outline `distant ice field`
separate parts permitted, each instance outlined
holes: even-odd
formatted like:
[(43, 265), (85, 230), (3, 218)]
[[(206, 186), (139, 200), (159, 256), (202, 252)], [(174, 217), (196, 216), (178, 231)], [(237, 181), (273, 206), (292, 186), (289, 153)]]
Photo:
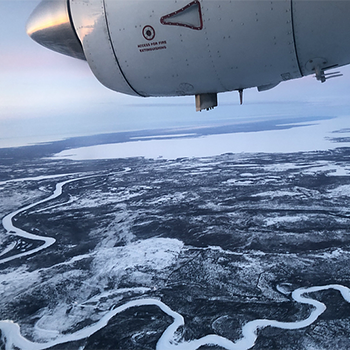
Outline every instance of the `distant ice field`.
[(203, 157), (214, 156), (227, 153), (288, 153), (324, 150), (350, 146), (350, 116), (348, 117), (339, 117), (311, 122), (286, 124), (280, 123), (281, 129), (258, 131), (251, 131), (206, 135), (199, 135), (193, 134), (187, 135), (161, 136), (154, 135), (153, 139), (144, 138), (138, 140), (120, 143), (112, 143), (100, 145), (76, 148), (65, 150), (54, 155), (54, 159), (90, 160), (99, 159), (110, 159), (135, 157), (175, 159), (185, 157)]

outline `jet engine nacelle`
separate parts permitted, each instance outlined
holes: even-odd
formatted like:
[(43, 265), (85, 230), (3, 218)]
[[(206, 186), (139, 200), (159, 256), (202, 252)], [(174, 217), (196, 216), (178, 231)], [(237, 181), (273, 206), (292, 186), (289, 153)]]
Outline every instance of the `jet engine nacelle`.
[(331, 77), (339, 76), (338, 72), (324, 73), (327, 69), (350, 64), (350, 1), (300, 0), (280, 0), (274, 1), (256, 0), (127, 0), (43, 0), (35, 10), (28, 22), (27, 31), (32, 38), (41, 44), (56, 51), (79, 58), (85, 58), (94, 74), (101, 83), (112, 90), (132, 95), (145, 96), (171, 96), (196, 95), (197, 110), (215, 107), (217, 93), (236, 90), (241, 92), (247, 88), (256, 87), (261, 91), (269, 89), (284, 81), (312, 74), (322, 82)]

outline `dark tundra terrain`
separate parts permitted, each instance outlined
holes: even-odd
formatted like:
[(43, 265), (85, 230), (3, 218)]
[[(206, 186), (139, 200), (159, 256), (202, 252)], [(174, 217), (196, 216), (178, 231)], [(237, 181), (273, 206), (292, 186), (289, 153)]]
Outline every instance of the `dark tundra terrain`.
[[(0, 349), (155, 349), (158, 344), (158, 349), (350, 349), (350, 305), (335, 286), (350, 287), (350, 162), (350, 148), (339, 148), (331, 151), (284, 154), (228, 154), (215, 157), (171, 160), (138, 158), (92, 161), (76, 161), (15, 157), (15, 150), (0, 166), (0, 212), (4, 226), (0, 230), (0, 327), (2, 337)], [(301, 323), (322, 307), (320, 303), (310, 304), (298, 301), (292, 292), (299, 288), (323, 287), (318, 290), (308, 290), (303, 296), (322, 303), (326, 306), (313, 321)], [(257, 338), (250, 343), (237, 343), (245, 337), (241, 327), (258, 319)], [(55, 243), (43, 248), (43, 237), (55, 238)], [(170, 325), (182, 315), (183, 322), (172, 330)], [(15, 323), (19, 325), (24, 339), (14, 332)], [(263, 320), (275, 320), (281, 323), (263, 325)], [(57, 183), (64, 183), (61, 190), (54, 193)], [(6, 222), (12, 222), (13, 228), (7, 233)], [(108, 319), (102, 326), (101, 319), (108, 314)], [(202, 338), (211, 334), (221, 337)]]

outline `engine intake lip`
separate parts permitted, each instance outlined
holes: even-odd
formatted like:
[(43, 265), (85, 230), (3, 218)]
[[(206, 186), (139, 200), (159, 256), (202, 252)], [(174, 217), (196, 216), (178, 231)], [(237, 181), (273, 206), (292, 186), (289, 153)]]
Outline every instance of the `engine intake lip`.
[(60, 53), (66, 55), (83, 60), (86, 60), (84, 52), (80, 41), (74, 29), (70, 14), (69, 0), (42, 0), (34, 10), (27, 23), (26, 30), (28, 35), (39, 44), (49, 49)]

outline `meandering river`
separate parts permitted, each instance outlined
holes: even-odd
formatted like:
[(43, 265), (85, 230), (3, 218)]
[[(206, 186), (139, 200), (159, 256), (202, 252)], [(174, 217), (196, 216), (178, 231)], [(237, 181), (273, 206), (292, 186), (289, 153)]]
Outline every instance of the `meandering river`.
[[(195, 350), (206, 344), (216, 345), (228, 350), (247, 350), (254, 346), (257, 339), (259, 330), (268, 327), (293, 330), (310, 326), (327, 309), (325, 304), (308, 296), (306, 294), (331, 289), (339, 291), (346, 302), (350, 302), (350, 289), (344, 286), (336, 284), (317, 286), (296, 289), (292, 293), (292, 298), (296, 302), (312, 306), (312, 310), (309, 316), (305, 319), (293, 322), (284, 322), (276, 320), (258, 319), (248, 322), (242, 327), (242, 338), (235, 342), (215, 334), (210, 334), (199, 339), (184, 341), (179, 335), (178, 329), (185, 324), (183, 316), (170, 308), (160, 300), (149, 298), (142, 298), (130, 301), (122, 305), (116, 306), (109, 311), (97, 322), (70, 334), (59, 334), (56, 339), (45, 343), (32, 342), (21, 335), (20, 330), (20, 325), (9, 320), (0, 321), (0, 328), (2, 340), (5, 344), (5, 349), (10, 350), (17, 348), (23, 350), (34, 350), (47, 349), (56, 345), (87, 338), (106, 326), (111, 318), (128, 309), (149, 305), (156, 306), (173, 319), (172, 323), (165, 329), (157, 343), (156, 350)], [(37, 202), (21, 208), (5, 216), (1, 221), (7, 233), (28, 239), (39, 240), (44, 243), (38, 247), (4, 258), (0, 260), (2, 264), (11, 260), (34, 254), (55, 244), (55, 238), (35, 235), (14, 226), (13, 219), (17, 214), (41, 204), (48, 202), (60, 196), (65, 185), (69, 183), (87, 178), (92, 176), (88, 176), (67, 180), (57, 183), (54, 192), (48, 197)], [(15, 248), (12, 244), (7, 250), (6, 253)]]
[[(41, 236), (30, 233), (14, 226), (13, 222), (13, 218), (20, 213), (30, 209), (34, 207), (43, 203), (51, 201), (53, 199), (58, 198), (62, 194), (62, 190), (65, 185), (69, 183), (88, 178), (89, 177), (79, 177), (81, 178), (76, 178), (57, 183), (54, 192), (50, 196), (39, 201), (28, 205), (17, 210), (5, 216), (2, 220), (2, 224), (7, 233), (11, 235), (43, 242), (43, 244), (38, 247), (24, 251), (26, 252), (15, 254), (6, 258), (0, 259), (0, 264), (25, 256), (31, 255), (40, 251), (47, 248), (55, 243), (55, 239), (51, 237)], [(51, 178), (54, 176), (50, 176), (46, 177), (42, 176), (41, 177), (20, 179), (16, 181), (33, 180), (41, 180)], [(7, 182), (13, 182), (16, 180), (10, 180)], [(16, 247), (14, 245), (11, 250)], [(8, 253), (10, 249), (5, 252)], [(63, 174), (58, 176), (64, 176)]]
[(177, 330), (184, 325), (184, 320), (183, 316), (169, 308), (166, 304), (156, 299), (146, 298), (131, 301), (117, 307), (108, 312), (96, 323), (71, 334), (60, 335), (56, 340), (45, 343), (38, 343), (32, 342), (25, 338), (20, 333), (20, 326), (12, 321), (0, 321), (0, 329), (2, 333), (2, 340), (6, 339), (5, 345), (5, 350), (11, 350), (16, 347), (22, 350), (36, 350), (47, 349), (56, 345), (79, 340), (86, 338), (105, 327), (111, 318), (128, 309), (143, 306), (151, 305), (159, 307), (162, 311), (173, 318), (173, 323), (167, 327), (158, 341), (156, 348), (158, 350), (195, 350), (204, 345), (216, 345), (228, 350), (246, 350), (253, 347), (258, 336), (258, 330), (268, 327), (273, 327), (293, 330), (303, 328), (312, 324), (326, 309), (326, 305), (321, 302), (304, 295), (309, 293), (331, 289), (338, 290), (346, 301), (350, 303), (350, 289), (341, 285), (326, 285), (324, 286), (316, 286), (308, 288), (300, 288), (295, 290), (292, 294), (293, 299), (297, 302), (313, 306), (314, 308), (308, 318), (294, 322), (283, 322), (275, 320), (261, 319), (254, 320), (247, 323), (243, 326), (242, 331), (243, 337), (236, 342), (234, 342), (226, 338), (213, 334), (195, 340), (187, 341), (178, 338)]

